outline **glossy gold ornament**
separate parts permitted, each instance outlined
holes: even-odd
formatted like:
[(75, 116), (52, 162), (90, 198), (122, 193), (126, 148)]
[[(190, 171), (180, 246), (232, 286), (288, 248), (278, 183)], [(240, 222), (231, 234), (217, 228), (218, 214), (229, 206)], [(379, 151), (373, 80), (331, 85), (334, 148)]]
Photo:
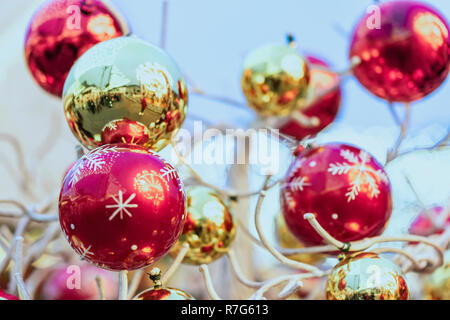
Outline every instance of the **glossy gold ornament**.
[(450, 250), (447, 250), (445, 253), (444, 265), (435, 270), (430, 276), (426, 279), (424, 287), (424, 295), (425, 299), (430, 300), (450, 300)]
[(133, 300), (196, 300), (191, 295), (179, 289), (171, 288), (163, 286), (160, 279), (161, 277), (161, 272), (158, 268), (154, 268), (149, 275), (151, 280), (155, 283), (153, 287), (142, 292), (133, 298)]
[(307, 94), (310, 77), (308, 66), (305, 59), (291, 46), (278, 44), (268, 44), (253, 51), (246, 57), (241, 78), (241, 85), (244, 94), (250, 107), (256, 110), (261, 116), (283, 116), (288, 114), (300, 105), (304, 103)]
[(187, 202), (187, 217), (185, 223), (183, 232), (176, 244), (172, 247), (170, 254), (175, 258), (184, 243), (189, 244), (189, 248), (183, 260), (183, 263), (194, 264), (207, 264), (213, 262), (227, 252), (235, 236), (236, 230), (236, 225), (228, 204), (216, 193), (211, 188), (200, 186), (186, 188)]
[(326, 295), (328, 300), (409, 300), (409, 291), (404, 277), (401, 272), (400, 268), (388, 259), (381, 257), (374, 253), (366, 252), (360, 252), (351, 254), (338, 263), (331, 271), (328, 277), (326, 288)]
[[(279, 244), (281, 248), (286, 249), (298, 249), (306, 247), (292, 235), (289, 231), (287, 227), (283, 217), (280, 212), (275, 218), (276, 235)], [(311, 264), (315, 264), (324, 259), (324, 255), (318, 254), (296, 254), (294, 255), (290, 255), (289, 258), (301, 262)]]
[(90, 149), (109, 143), (133, 143), (158, 151), (168, 144), (173, 136), (182, 125), (186, 116), (187, 104), (187, 89), (182, 74), (172, 58), (159, 48), (132, 36), (118, 38), (99, 43), (82, 55), (71, 69), (64, 87), (63, 98), (66, 119), (73, 133), (82, 144)]

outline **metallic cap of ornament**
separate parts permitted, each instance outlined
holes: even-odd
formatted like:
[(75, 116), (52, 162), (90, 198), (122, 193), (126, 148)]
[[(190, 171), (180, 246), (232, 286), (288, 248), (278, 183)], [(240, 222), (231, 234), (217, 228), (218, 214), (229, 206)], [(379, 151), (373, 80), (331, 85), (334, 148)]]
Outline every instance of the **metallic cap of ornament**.
[(192, 296), (185, 292), (179, 289), (171, 288), (163, 286), (161, 282), (161, 272), (159, 268), (153, 268), (149, 274), (150, 278), (154, 283), (153, 287), (142, 292), (132, 299), (135, 300), (196, 300)]
[(250, 107), (257, 111), (261, 116), (284, 116), (288, 114), (300, 105), (304, 103), (308, 92), (308, 88), (310, 77), (309, 69), (306, 61), (292, 46), (277, 44), (268, 44), (253, 51), (245, 58), (241, 80), (241, 85), (244, 94)]
[(186, 187), (187, 205), (187, 215), (182, 235), (170, 251), (171, 256), (175, 257), (179, 252), (184, 243), (188, 244), (189, 248), (182, 262), (197, 265), (210, 263), (219, 258), (228, 251), (234, 239), (236, 231), (236, 224), (228, 203), (212, 189), (202, 186)]
[(326, 286), (326, 295), (328, 300), (409, 300), (409, 290), (405, 279), (399, 267), (388, 259), (381, 257), (374, 253), (368, 252), (360, 252), (349, 255), (335, 266), (329, 274)]
[(99, 43), (82, 55), (72, 68), (65, 83), (63, 97), (65, 115), (72, 132), (83, 145), (91, 149), (107, 143), (133, 143), (158, 151), (168, 144), (173, 136), (183, 124), (187, 109), (187, 88), (181, 72), (171, 57), (161, 49), (134, 36), (118, 38)]

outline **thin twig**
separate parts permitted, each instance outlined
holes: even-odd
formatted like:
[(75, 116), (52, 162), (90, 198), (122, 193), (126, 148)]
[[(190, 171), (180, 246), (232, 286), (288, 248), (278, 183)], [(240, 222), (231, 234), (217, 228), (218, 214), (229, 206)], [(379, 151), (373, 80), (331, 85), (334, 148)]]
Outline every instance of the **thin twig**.
[(98, 275), (96, 275), (95, 279), (98, 291), (99, 296), (99, 300), (105, 300), (105, 297), (103, 283), (101, 277)]
[(282, 254), (274, 247), (269, 243), (265, 235), (261, 226), (261, 209), (263, 201), (265, 197), (266, 193), (268, 181), (270, 180), (271, 176), (267, 176), (265, 181), (264, 186), (259, 196), (255, 211), (255, 217), (254, 215), (256, 229), (261, 240), (261, 241), (269, 252), (278, 260), (282, 263), (290, 267), (307, 271), (318, 275), (322, 275), (323, 273), (321, 270), (314, 266), (304, 263), (293, 260), (286, 257)]
[(166, 40), (168, 15), (168, 0), (163, 0), (162, 18), (161, 27), (160, 43), (160, 47), (164, 49), (166, 44)]
[(243, 274), (241, 269), (240, 269), (238, 261), (236, 257), (233, 249), (230, 249), (230, 250), (227, 254), (228, 257), (234, 273), (239, 281), (246, 286), (252, 288), (257, 288), (261, 287), (262, 284), (263, 286), (263, 282), (259, 282), (250, 280), (246, 278)]
[(409, 102), (404, 104), (405, 112), (405, 117), (403, 121), (399, 121), (398, 116), (394, 117), (394, 113), (396, 115), (395, 111), (393, 110), (392, 106), (389, 106), (389, 110), (392, 110), (391, 114), (392, 114), (396, 123), (399, 124), (400, 128), (400, 132), (398, 137), (393, 147), (388, 151), (386, 163), (387, 164), (398, 156), (400, 147), (404, 140), (406, 136), (407, 131), (410, 125), (411, 110)]
[(125, 300), (127, 299), (128, 289), (128, 280), (127, 276), (128, 272), (127, 270), (122, 270), (118, 272), (119, 280), (119, 289), (118, 300)]
[(144, 274), (144, 269), (138, 269), (140, 270), (136, 270), (130, 283), (128, 291), (128, 299), (130, 300), (134, 297), (137, 290)]
[(222, 300), (218, 295), (214, 288), (209, 270), (208, 265), (205, 264), (201, 264), (199, 268), (200, 271), (203, 276), (203, 277), (208, 294), (212, 300)]
[[(26, 216), (21, 218), (18, 223), (14, 234), (14, 239), (15, 239), (20, 236), (23, 236), (23, 234), (30, 221), (29, 217)], [(15, 246), (16, 242), (12, 241), (10, 245), (10, 247), (0, 265), (0, 274), (3, 273), (5, 269), (8, 265), (11, 259), (13, 253), (15, 249)]]
[(168, 282), (172, 275), (174, 274), (181, 264), (185, 256), (189, 250), (189, 244), (187, 243), (183, 243), (180, 250), (171, 265), (161, 278), (161, 282), (164, 283)]
[(22, 267), (23, 245), (23, 240), (24, 240), (22, 236), (17, 236), (15, 239), (15, 273), (14, 277), (17, 284), (19, 295), (22, 300), (31, 300), (30, 294), (29, 293), (25, 286), (22, 275)]

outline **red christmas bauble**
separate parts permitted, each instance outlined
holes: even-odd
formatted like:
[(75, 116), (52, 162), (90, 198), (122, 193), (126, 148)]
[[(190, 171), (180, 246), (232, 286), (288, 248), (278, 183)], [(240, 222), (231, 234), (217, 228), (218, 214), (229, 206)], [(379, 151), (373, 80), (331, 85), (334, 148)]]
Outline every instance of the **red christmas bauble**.
[(112, 121), (102, 130), (101, 136), (102, 144), (126, 143), (142, 145), (145, 145), (150, 138), (151, 134), (148, 128), (144, 125), (142, 123), (125, 118), (123, 119)]
[[(329, 125), (335, 118), (338, 112), (341, 101), (341, 90), (339, 86), (339, 77), (335, 74), (323, 69), (328, 66), (324, 61), (312, 56), (305, 56), (310, 65), (310, 81), (309, 85), (310, 91), (310, 99), (317, 100), (306, 109), (301, 109), (301, 112), (307, 117), (314, 120), (316, 123), (306, 126), (292, 119), (287, 122), (280, 127), (280, 132), (295, 138), (300, 141), (307, 136), (314, 136)], [(319, 99), (315, 97), (321, 96)]]
[(367, 14), (359, 23), (354, 32), (350, 48), (350, 58), (359, 57), (361, 61), (354, 69), (354, 74), (362, 85), (375, 95), (392, 102), (410, 102), (421, 98), (429, 94), (441, 85), (447, 76), (450, 66), (450, 48), (449, 27), (444, 17), (439, 13), (426, 4), (412, 1), (395, 1), (379, 4), (379, 13), (375, 11)]
[(150, 265), (164, 255), (177, 240), (182, 231), (186, 215), (186, 202), (183, 184), (174, 168), (155, 153), (137, 145), (118, 144), (116, 145), (106, 145), (95, 149), (78, 160), (65, 178), (59, 200), (59, 210), (61, 226), (71, 246), (83, 258), (103, 268), (113, 270), (131, 270)]
[(53, 0), (45, 3), (33, 16), (27, 30), (25, 42), (25, 57), (29, 68), (36, 82), (49, 93), (61, 97), (65, 80), (70, 70), (77, 58), (94, 45), (100, 42), (125, 35), (130, 32), (126, 23), (113, 9), (98, 0)]
[(8, 294), (1, 290), (0, 291), (0, 301), (3, 300), (20, 300), (19, 298), (13, 295)]
[(445, 231), (445, 229), (450, 227), (450, 213), (441, 206), (435, 206), (425, 211), (426, 210), (421, 211), (411, 225), (409, 229), (409, 233), (411, 234), (423, 236), (429, 236), (435, 234), (440, 234)]
[(118, 294), (118, 278), (112, 273), (89, 264), (82, 264), (80, 265), (66, 265), (55, 268), (45, 280), (40, 291), (40, 298), (46, 300), (99, 300), (99, 294), (95, 279), (97, 275), (101, 278), (102, 284), (106, 300), (112, 300), (117, 298)]
[(322, 237), (312, 228), (308, 221), (304, 219), (304, 214), (313, 213), (322, 227), (335, 238), (343, 242), (359, 240), (368, 237), (379, 235), (383, 230), (391, 214), (392, 208), (391, 190), (389, 180), (382, 166), (368, 153), (356, 147), (343, 144), (332, 143), (306, 149), (296, 158), (289, 169), (281, 189), (281, 204), (286, 223), (290, 231), (303, 243), (307, 245), (315, 245), (324, 244)]

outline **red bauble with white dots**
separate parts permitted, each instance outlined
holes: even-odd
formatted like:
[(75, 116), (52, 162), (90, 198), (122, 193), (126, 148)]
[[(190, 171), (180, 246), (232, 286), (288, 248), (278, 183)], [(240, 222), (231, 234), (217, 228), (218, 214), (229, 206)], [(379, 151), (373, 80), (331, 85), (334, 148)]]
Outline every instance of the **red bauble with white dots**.
[(353, 70), (354, 74), (363, 86), (376, 95), (386, 100), (394, 102), (410, 102), (421, 98), (429, 94), (441, 85), (447, 76), (450, 66), (450, 46), (449, 27), (444, 17), (428, 5), (413, 1), (393, 1), (378, 5), (379, 11), (372, 11), (362, 18), (354, 32), (349, 54), (350, 58), (358, 57), (361, 62)]
[(136, 145), (118, 144), (101, 146), (79, 159), (65, 177), (59, 200), (60, 223), (69, 243), (82, 258), (103, 268), (113, 270), (131, 270), (141, 268), (151, 264), (164, 255), (177, 240), (182, 231), (186, 215), (186, 201), (183, 185), (175, 169), (161, 158), (156, 153)]
[(112, 300), (117, 298), (118, 294), (118, 280), (116, 275), (112, 272), (98, 268), (88, 263), (83, 263), (79, 265), (63, 265), (55, 267), (46, 278), (43, 283), (40, 292), (39, 299), (48, 300), (99, 300), (99, 294), (95, 279), (98, 276), (101, 280), (106, 301), (107, 300)]
[(314, 136), (328, 126), (336, 117), (338, 113), (342, 95), (338, 75), (329, 71), (324, 69), (329, 67), (324, 61), (312, 56), (306, 56), (310, 66), (310, 99), (315, 102), (310, 102), (308, 108), (301, 109), (302, 114), (310, 120), (311, 124), (304, 124), (292, 119), (282, 125), (279, 129), (281, 133), (286, 134), (295, 138), (300, 141), (307, 136)]
[(389, 180), (383, 168), (370, 154), (356, 147), (343, 144), (332, 143), (308, 148), (299, 154), (290, 167), (281, 189), (281, 201), (284, 217), (289, 230), (303, 243), (307, 245), (319, 245), (325, 243), (321, 237), (304, 218), (304, 214), (313, 213), (321, 226), (334, 237), (343, 242), (354, 241), (378, 235), (383, 231), (391, 215), (392, 207), (391, 190)]
[(441, 206), (434, 206), (427, 209), (422, 210), (414, 220), (409, 228), (409, 233), (412, 234), (422, 236), (429, 236), (435, 234), (440, 234), (444, 232), (446, 228), (450, 228), (450, 214), (449, 209)]
[(52, 0), (46, 2), (35, 14), (30, 21), (26, 35), (25, 44), (25, 58), (33, 77), (38, 84), (49, 93), (61, 97), (64, 83), (69, 72), (74, 63), (83, 53), (96, 44), (100, 42), (125, 35), (129, 32), (129, 28), (123, 18), (118, 15), (116, 11), (99, 0)]

